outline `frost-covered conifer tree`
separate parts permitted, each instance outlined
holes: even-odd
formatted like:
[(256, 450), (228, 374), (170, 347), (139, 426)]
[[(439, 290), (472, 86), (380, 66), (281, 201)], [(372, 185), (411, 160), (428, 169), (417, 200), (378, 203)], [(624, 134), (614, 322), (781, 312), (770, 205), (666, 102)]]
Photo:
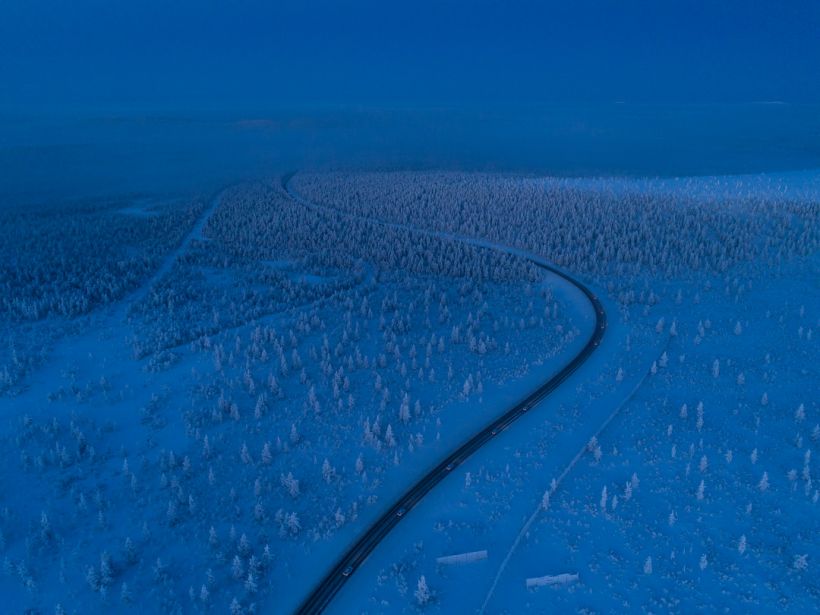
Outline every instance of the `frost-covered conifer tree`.
[(232, 574), (234, 578), (238, 580), (243, 578), (244, 574), (244, 568), (240, 558), (237, 554), (232, 561)]
[(417, 584), (417, 588), (414, 594), (417, 602), (420, 606), (424, 606), (429, 602), (431, 598), (431, 594), (427, 584), (426, 579), (423, 574), (419, 579)]
[(245, 581), (245, 588), (248, 593), (253, 594), (257, 592), (258, 588), (257, 583), (254, 576), (252, 572), (249, 572)]

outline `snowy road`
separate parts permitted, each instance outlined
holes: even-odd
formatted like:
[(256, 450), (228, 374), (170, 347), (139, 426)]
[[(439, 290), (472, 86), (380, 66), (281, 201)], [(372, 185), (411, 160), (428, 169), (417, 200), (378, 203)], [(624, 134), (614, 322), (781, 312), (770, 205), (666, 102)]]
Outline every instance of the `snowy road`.
[[(423, 497), (465, 460), (540, 402), (557, 388), (584, 363), (600, 344), (606, 329), (606, 315), (602, 303), (583, 283), (539, 258), (518, 250), (466, 237), (430, 231), (369, 218), (370, 222), (390, 227), (466, 243), (517, 255), (527, 259), (537, 266), (562, 278), (581, 291), (595, 310), (595, 326), (589, 339), (579, 353), (557, 373), (509, 410), (481, 430), (451, 453), (414, 485), (365, 532), (347, 551), (316, 587), (297, 612), (305, 614), (322, 612), (351, 575), (365, 560), (381, 541)], [(293, 174), (282, 177), (282, 187), (289, 196), (297, 202), (312, 208), (330, 211), (337, 215), (357, 217), (308, 201), (289, 188), (289, 184)]]

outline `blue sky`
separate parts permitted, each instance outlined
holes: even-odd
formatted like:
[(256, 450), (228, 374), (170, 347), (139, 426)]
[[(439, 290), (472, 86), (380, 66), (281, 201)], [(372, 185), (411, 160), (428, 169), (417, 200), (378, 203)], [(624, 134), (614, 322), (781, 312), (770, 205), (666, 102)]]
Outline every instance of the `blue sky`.
[(753, 101), (820, 102), (820, 3), (815, 0), (762, 1), (758, 0), (643, 0), (548, 2), (470, 0), (402, 3), (340, 0), (213, 2), (202, 0), (115, 2), (109, 0), (4, 0), (0, 9), (0, 105), (7, 109), (260, 109), (311, 105), (414, 106), (541, 104), (548, 102), (746, 102)]

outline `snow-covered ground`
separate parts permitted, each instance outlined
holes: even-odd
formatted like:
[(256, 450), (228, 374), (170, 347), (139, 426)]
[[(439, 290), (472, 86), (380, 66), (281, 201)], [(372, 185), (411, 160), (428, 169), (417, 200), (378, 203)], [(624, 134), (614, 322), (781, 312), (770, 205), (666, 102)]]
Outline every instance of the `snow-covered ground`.
[[(89, 211), (83, 242), (30, 247), (27, 268), (41, 277), (4, 276), (3, 284), (20, 299), (5, 303), (3, 327), (27, 342), (11, 349), (7, 394), (0, 399), (0, 440), (9, 453), (0, 467), (0, 591), (10, 612), (128, 612), (291, 612), (352, 541), (411, 484), (457, 445), (577, 355), (593, 324), (593, 314), (577, 288), (528, 264), (515, 250), (539, 254), (592, 284), (605, 303), (610, 324), (601, 347), (557, 392), (472, 457), (414, 508), (350, 579), (330, 607), (335, 612), (470, 612), (775, 609), (810, 612), (820, 601), (814, 570), (820, 553), (815, 459), (810, 451), (820, 443), (817, 328), (820, 323), (820, 195), (818, 173), (671, 180), (553, 179), (450, 173), (296, 174), (291, 185), (318, 209), (290, 198), (275, 181), (231, 187), (212, 200), (176, 206), (137, 199)], [(135, 275), (74, 313), (52, 313), (34, 289), (66, 294), (49, 279), (76, 279), (68, 294), (81, 302), (93, 272), (119, 267), (126, 256), (144, 263)], [(439, 563), (436, 558), (487, 550), (463, 563)], [(129, 242), (105, 233), (127, 219)], [(42, 354), (44, 330), (65, 324)], [(19, 305), (44, 305), (38, 313), (12, 312)], [(150, 238), (157, 219), (166, 235)]]
[(290, 200), (277, 187), (253, 185), (226, 191), (203, 227), (193, 227), (152, 277), (128, 297), (91, 313), (86, 330), (62, 339), (39, 369), (29, 374), (22, 393), (2, 399), (5, 447), (18, 451), (2, 472), (5, 512), (2, 529), (7, 573), (1, 579), (11, 607), (62, 608), (69, 612), (102, 611), (132, 603), (161, 611), (227, 609), (235, 597), (242, 607), (286, 612), (295, 608), (324, 568), (402, 491), (445, 453), (562, 366), (583, 344), (593, 318), (575, 288), (513, 256), (406, 232), (378, 233), (375, 226), (317, 214)]
[[(334, 604), (334, 611), (522, 612), (646, 610), (684, 612), (757, 608), (805, 612), (817, 609), (820, 591), (811, 567), (820, 555), (817, 491), (811, 450), (820, 440), (816, 333), (820, 307), (817, 173), (762, 177), (698, 178), (657, 181), (609, 180), (526, 180), (524, 207), (517, 207), (515, 179), (432, 174), (295, 177), (299, 190), (319, 200), (329, 193), (345, 209), (407, 223), (430, 224), (413, 204), (424, 203), (435, 213), (433, 228), (499, 238), (538, 252), (538, 233), (572, 219), (586, 202), (605, 201), (591, 216), (632, 214), (633, 220), (604, 220), (585, 237), (608, 257), (601, 262), (595, 254), (547, 237), (559, 262), (572, 263), (621, 300), (607, 304), (608, 314), (621, 316), (597, 354), (573, 378), (576, 388), (565, 387), (520, 425), (486, 447), (426, 499), (347, 584)], [(508, 203), (509, 219), (527, 219), (540, 208), (566, 214), (540, 226), (499, 225), (492, 203)], [(439, 565), (440, 556), (487, 550), (487, 558), (458, 565)], [(671, 246), (680, 247), (657, 262), (649, 251)], [(594, 226), (578, 215), (569, 230)], [(526, 581), (549, 576), (561, 579), (543, 586)], [(453, 216), (446, 203), (469, 215)], [(628, 245), (642, 234), (645, 242)]]
[[(782, 608), (790, 612), (811, 612), (817, 605), (819, 587), (811, 570), (819, 556), (815, 451), (819, 441), (817, 348), (808, 330), (817, 330), (817, 317), (808, 317), (808, 306), (819, 302), (816, 259), (812, 269), (793, 267), (777, 280), (749, 278), (755, 290), (739, 299), (716, 288), (702, 295), (700, 304), (689, 299), (660, 309), (677, 313), (677, 336), (647, 331), (645, 340), (632, 337), (629, 351), (624, 344), (625, 329), (610, 330), (599, 355), (572, 378), (578, 388), (565, 388), (519, 426), (489, 445), (425, 500), (344, 588), (333, 611), (416, 611), (415, 586), (422, 575), (433, 596), (428, 609), (438, 612), (606, 611), (635, 610), (687, 612)], [(459, 566), (437, 566), (437, 556), (487, 549), (487, 560)], [(580, 575), (572, 584), (529, 589), (527, 578), (568, 573)], [(744, 535), (746, 551), (738, 551)], [(644, 573), (651, 557), (651, 574)], [(584, 456), (571, 465), (580, 450)]]

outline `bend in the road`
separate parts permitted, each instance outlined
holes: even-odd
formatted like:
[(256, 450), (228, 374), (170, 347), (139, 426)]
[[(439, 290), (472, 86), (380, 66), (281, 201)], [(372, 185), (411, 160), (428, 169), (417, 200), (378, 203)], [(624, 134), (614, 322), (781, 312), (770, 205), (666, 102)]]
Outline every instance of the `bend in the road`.
[(581, 291), (593, 307), (595, 314), (595, 326), (587, 342), (578, 354), (563, 368), (512, 408), (493, 421), (461, 445), (418, 481), (363, 534), (347, 551), (330, 570), (297, 611), (301, 614), (321, 613), (355, 570), (361, 565), (378, 544), (404, 517), (414, 506), (455, 468), (495, 436), (551, 393), (582, 365), (600, 344), (606, 329), (606, 315), (602, 303), (588, 287), (567, 273), (538, 257), (506, 246), (494, 244), (473, 238), (415, 228), (410, 226), (358, 216), (313, 203), (305, 199), (289, 188), (290, 181), (295, 173), (282, 176), (281, 185), (286, 194), (296, 202), (315, 209), (325, 210), (344, 217), (363, 219), (369, 222), (408, 231), (467, 243), (518, 255), (530, 261), (537, 266), (560, 277)]

